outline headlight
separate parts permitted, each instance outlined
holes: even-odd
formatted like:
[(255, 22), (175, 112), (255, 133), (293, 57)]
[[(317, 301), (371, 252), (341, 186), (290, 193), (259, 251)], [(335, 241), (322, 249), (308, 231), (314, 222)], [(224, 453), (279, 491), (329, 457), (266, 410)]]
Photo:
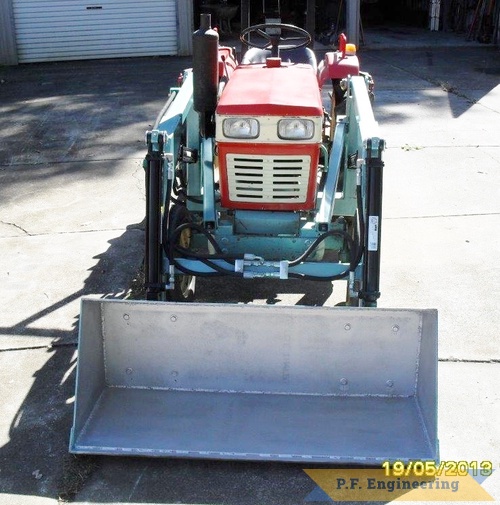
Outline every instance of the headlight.
[(257, 138), (259, 134), (259, 123), (256, 119), (252, 118), (226, 118), (223, 122), (223, 132), (226, 137), (231, 138)]
[(290, 118), (292, 119), (283, 119), (278, 122), (278, 136), (283, 139), (311, 139), (314, 134), (314, 121), (307, 119)]

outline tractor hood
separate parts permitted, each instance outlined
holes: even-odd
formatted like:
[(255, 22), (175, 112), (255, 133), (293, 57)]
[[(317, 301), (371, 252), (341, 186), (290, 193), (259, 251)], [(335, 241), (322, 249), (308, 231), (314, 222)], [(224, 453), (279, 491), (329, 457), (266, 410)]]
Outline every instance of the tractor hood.
[(234, 71), (219, 100), (216, 112), (220, 115), (245, 115), (302, 116), (322, 116), (322, 103), (316, 75), (309, 65), (293, 64), (283, 64), (277, 67), (269, 67), (265, 65), (241, 65)]

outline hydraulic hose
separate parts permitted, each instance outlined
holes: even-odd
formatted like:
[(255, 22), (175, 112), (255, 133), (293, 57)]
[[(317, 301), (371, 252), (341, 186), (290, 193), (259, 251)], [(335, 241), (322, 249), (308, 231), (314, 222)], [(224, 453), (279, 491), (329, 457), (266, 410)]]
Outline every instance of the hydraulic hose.
[[(176, 244), (176, 241), (181, 232), (186, 229), (193, 229), (205, 235), (208, 240), (214, 248), (217, 251), (218, 255), (223, 255), (223, 252), (213, 235), (200, 225), (193, 223), (184, 223), (175, 228), (172, 234), (168, 239), (169, 250), (165, 249), (165, 252), (171, 260), (173, 251), (177, 247), (181, 247)], [(200, 254), (188, 251), (190, 255), (194, 256)], [(212, 255), (211, 258), (214, 259), (219, 259)]]
[[(223, 275), (241, 277), (242, 274), (220, 266), (209, 260), (220, 259), (225, 260), (238, 259), (224, 254), (214, 237), (200, 225), (193, 223), (183, 223), (174, 230), (168, 242), (168, 252), (166, 251), (170, 261), (181, 271), (186, 274), (191, 275), (206, 277), (216, 276), (220, 274)], [(205, 235), (210, 243), (216, 251), (216, 254), (209, 254), (193, 252), (176, 244), (177, 238), (184, 229), (193, 229)], [(191, 270), (181, 266), (174, 256), (175, 250), (185, 258), (193, 258), (200, 261), (215, 271), (202, 273)], [(234, 265), (229, 264), (234, 268)]]
[(301, 263), (305, 261), (314, 251), (319, 245), (323, 241), (330, 236), (339, 236), (345, 239), (347, 243), (351, 258), (350, 266), (349, 270), (354, 270), (357, 265), (355, 262), (355, 257), (353, 253), (356, 246), (353, 239), (347, 232), (338, 230), (331, 230), (324, 233), (313, 242), (304, 253), (293, 261), (289, 262), (289, 266), (296, 266)]
[(161, 120), (170, 106), (174, 100), (177, 94), (177, 92), (173, 91), (169, 95), (167, 100), (163, 107), (157, 116), (154, 125), (152, 129), (155, 130), (157, 129), (161, 121)]
[(324, 239), (330, 236), (341, 236), (346, 240), (350, 254), (351, 260), (349, 268), (347, 268), (342, 273), (330, 276), (314, 276), (306, 274), (294, 273), (289, 273), (289, 278), (299, 278), (303, 280), (320, 281), (332, 281), (344, 279), (350, 272), (355, 270), (359, 262), (357, 258), (362, 256), (359, 253), (360, 246), (357, 247), (352, 237), (348, 233), (344, 231), (331, 230), (326, 232), (316, 239), (306, 251), (297, 259), (289, 263), (289, 266), (295, 266), (307, 259)]
[(174, 259), (172, 263), (178, 270), (188, 275), (196, 276), (201, 277), (214, 277), (222, 275), (226, 276), (230, 276), (241, 277), (242, 275), (240, 273), (225, 269), (216, 264), (204, 259), (200, 260), (200, 261), (216, 271), (214, 272), (201, 272), (188, 269), (182, 266), (178, 261)]
[(338, 280), (344, 280), (349, 273), (349, 267), (344, 272), (331, 276), (314, 276), (306, 274), (292, 273), (288, 274), (290, 278), (295, 278), (303, 280), (317, 281), (326, 282), (330, 282)]
[[(165, 250), (171, 262), (181, 271), (185, 274), (206, 277), (216, 276), (219, 274), (231, 276), (241, 277), (242, 274), (225, 268), (210, 261), (215, 259), (224, 260), (229, 262), (237, 259), (241, 259), (241, 256), (231, 256), (224, 253), (211, 233), (200, 225), (193, 223), (184, 223), (177, 227), (173, 232), (168, 242), (168, 249)], [(294, 260), (289, 262), (290, 267), (296, 266), (306, 261), (308, 257), (312, 255), (319, 245), (330, 236), (339, 236), (346, 240), (351, 259), (349, 267), (342, 273), (331, 276), (313, 276), (305, 274), (290, 273), (288, 277), (319, 281), (331, 281), (343, 279), (351, 272), (355, 270), (361, 260), (363, 249), (361, 245), (355, 243), (354, 239), (346, 231), (335, 230), (331, 230), (324, 233), (315, 240), (307, 249), (304, 253)], [(205, 235), (217, 254), (201, 253), (191, 251), (176, 244), (177, 238), (184, 229), (193, 229)], [(202, 273), (190, 270), (182, 266), (175, 260), (174, 252), (179, 253), (182, 257), (196, 259), (200, 261), (215, 271)], [(363, 236), (364, 222), (362, 213), (361, 196), (361, 190), (358, 186), (358, 213), (360, 221), (360, 235)], [(234, 267), (234, 264), (228, 264)]]

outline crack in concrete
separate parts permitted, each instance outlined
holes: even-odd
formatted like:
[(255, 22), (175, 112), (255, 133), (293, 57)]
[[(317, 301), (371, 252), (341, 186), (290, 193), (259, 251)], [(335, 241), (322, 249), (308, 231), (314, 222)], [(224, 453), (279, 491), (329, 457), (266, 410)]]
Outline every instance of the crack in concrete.
[(440, 362), (455, 363), (459, 363), (488, 364), (500, 364), (500, 359), (493, 358), (491, 359), (472, 359), (462, 358), (464, 359), (458, 358), (439, 358), (438, 361)]
[(135, 157), (130, 158), (130, 157), (119, 157), (115, 158), (105, 158), (83, 159), (78, 159), (70, 160), (66, 159), (62, 160), (48, 160), (37, 162), (30, 161), (26, 161), (6, 163), (0, 163), (0, 170), (5, 171), (7, 168), (21, 166), (26, 166), (55, 165), (62, 164), (85, 163), (93, 163), (110, 162), (135, 160), (143, 162), (142, 161), (143, 158)]
[(0, 223), (5, 225), (14, 227), (18, 229), (24, 233), (28, 236), (32, 236), (32, 234), (22, 227), (14, 223), (4, 221), (0, 221)]
[(488, 212), (484, 213), (478, 213), (456, 214), (446, 214), (426, 216), (409, 216), (387, 217), (384, 218), (385, 221), (392, 220), (419, 219), (427, 219), (446, 218), (461, 217), (459, 218), (466, 217), (474, 217), (495, 216), (500, 215), (500, 212)]
[(27, 351), (44, 349), (48, 349), (48, 350), (52, 349), (57, 350), (55, 349), (62, 348), (73, 347), (76, 349), (78, 345), (77, 342), (67, 342), (65, 343), (56, 343), (44, 345), (37, 345), (22, 347), (15, 347), (0, 349), (0, 353), (11, 352)]
[[(123, 228), (96, 229), (86, 230), (63, 231), (36, 233), (30, 233), (25, 230), (17, 225), (13, 223), (3, 222), (5, 221), (0, 221), (0, 223), (13, 226), (21, 230), (31, 237), (36, 237), (56, 235), (76, 234), (85, 233), (115, 232), (124, 232), (127, 230)], [(131, 228), (127, 227), (127, 229), (136, 229), (133, 227)], [(0, 236), (0, 238), (6, 238), (1, 236)]]
[(132, 176), (136, 181), (136, 187), (140, 193), (143, 200), (145, 200), (144, 187), (144, 169), (141, 165), (133, 172)]
[[(418, 148), (413, 147), (412, 151), (413, 150), (435, 149), (439, 149), (441, 148), (445, 149), (454, 148), (471, 148), (475, 149), (492, 148), (499, 148), (500, 146), (492, 144), (463, 144), (457, 145), (453, 144), (443, 145), (429, 145), (424, 146), (418, 146)], [(386, 151), (391, 150), (400, 150), (405, 146), (396, 145), (394, 146), (386, 146), (385, 149)]]
[(130, 493), (128, 497), (128, 501), (131, 501), (131, 499), (140, 483), (144, 475), (148, 469), (148, 465), (146, 465), (146, 466), (142, 471), (136, 480)]

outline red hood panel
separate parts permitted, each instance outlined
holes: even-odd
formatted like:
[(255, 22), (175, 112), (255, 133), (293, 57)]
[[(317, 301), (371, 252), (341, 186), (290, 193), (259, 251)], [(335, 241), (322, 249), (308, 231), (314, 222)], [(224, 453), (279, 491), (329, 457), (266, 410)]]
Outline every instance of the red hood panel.
[(219, 100), (216, 112), (222, 115), (269, 115), (292, 116), (322, 116), (322, 103), (316, 75), (308, 65), (294, 65), (271, 68), (261, 65), (245, 65), (237, 68), (232, 75)]

